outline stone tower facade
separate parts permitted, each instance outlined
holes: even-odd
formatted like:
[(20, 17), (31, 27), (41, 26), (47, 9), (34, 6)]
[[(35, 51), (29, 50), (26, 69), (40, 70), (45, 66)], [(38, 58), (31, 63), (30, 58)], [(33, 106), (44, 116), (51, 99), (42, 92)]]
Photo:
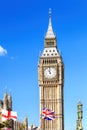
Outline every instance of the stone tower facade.
[(7, 92), (5, 92), (4, 95), (3, 103), (2, 108), (8, 110), (12, 110), (12, 96), (7, 94)]
[[(46, 33), (44, 42), (44, 49), (40, 57), (38, 67), (38, 78), (40, 93), (40, 130), (64, 130), (64, 94), (63, 90), (64, 78), (64, 66), (61, 55), (60, 54), (57, 48), (57, 42), (56, 37), (53, 31), (51, 17), (51, 11), (49, 11), (49, 21), (47, 33)], [(44, 107), (45, 107), (49, 109), (54, 111), (56, 117), (55, 120), (51, 120), (49, 121), (47, 120), (42, 118), (42, 112)]]
[(78, 118), (76, 122), (76, 130), (83, 130), (82, 122), (83, 114), (83, 106), (81, 102), (79, 102), (77, 106), (77, 114)]

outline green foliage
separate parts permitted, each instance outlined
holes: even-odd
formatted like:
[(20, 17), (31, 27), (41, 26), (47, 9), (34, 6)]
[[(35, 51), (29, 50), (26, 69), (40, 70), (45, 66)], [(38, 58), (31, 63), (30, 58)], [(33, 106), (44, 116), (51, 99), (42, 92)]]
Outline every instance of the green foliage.
[(9, 123), (9, 120), (4, 121), (6, 122), (1, 122), (0, 124), (0, 128), (8, 127)]
[(24, 130), (25, 128), (26, 127), (22, 124), (19, 129), (20, 130)]

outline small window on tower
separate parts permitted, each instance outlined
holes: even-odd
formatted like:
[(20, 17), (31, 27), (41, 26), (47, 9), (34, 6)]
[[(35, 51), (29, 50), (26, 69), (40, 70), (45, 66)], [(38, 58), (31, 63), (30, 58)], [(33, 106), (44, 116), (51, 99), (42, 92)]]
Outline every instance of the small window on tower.
[(54, 42), (47, 42), (48, 47), (49, 46), (53, 46), (54, 44)]

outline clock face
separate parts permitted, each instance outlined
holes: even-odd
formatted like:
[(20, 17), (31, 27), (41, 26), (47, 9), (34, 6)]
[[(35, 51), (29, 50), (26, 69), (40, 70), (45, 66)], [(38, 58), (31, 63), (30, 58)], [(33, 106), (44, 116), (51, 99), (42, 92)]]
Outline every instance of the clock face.
[(45, 77), (50, 79), (55, 77), (57, 72), (56, 73), (56, 69), (52, 67), (47, 67), (49, 68), (45, 69), (44, 74)]

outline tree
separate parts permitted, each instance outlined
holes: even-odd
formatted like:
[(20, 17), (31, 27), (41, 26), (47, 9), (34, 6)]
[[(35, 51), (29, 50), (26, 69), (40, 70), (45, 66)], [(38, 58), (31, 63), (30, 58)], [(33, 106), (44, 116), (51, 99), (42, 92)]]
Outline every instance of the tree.
[(7, 127), (8, 129), (9, 127), (10, 120), (6, 120), (5, 122), (0, 122), (0, 129), (1, 130), (1, 128)]
[(20, 130), (24, 130), (25, 128), (26, 127), (22, 124), (19, 129)]

